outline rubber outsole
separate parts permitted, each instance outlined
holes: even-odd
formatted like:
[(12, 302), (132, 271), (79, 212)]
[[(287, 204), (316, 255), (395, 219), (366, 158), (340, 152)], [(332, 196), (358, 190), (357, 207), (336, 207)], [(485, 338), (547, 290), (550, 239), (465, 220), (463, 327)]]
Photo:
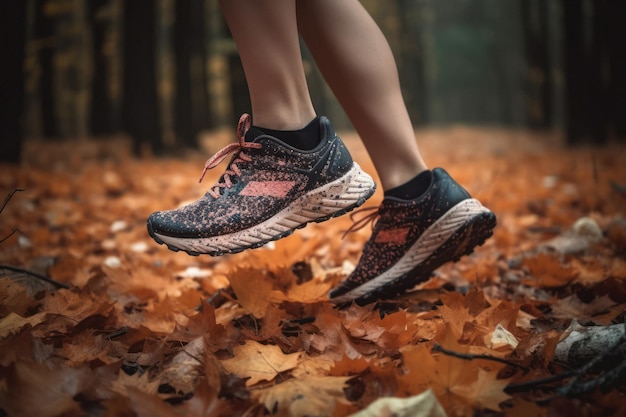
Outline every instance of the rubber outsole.
[(476, 247), (481, 246), (491, 236), (496, 225), (496, 216), (491, 212), (484, 212), (473, 217), (456, 230), (453, 235), (438, 248), (425, 260), (410, 271), (367, 294), (350, 301), (337, 303), (339, 307), (346, 306), (353, 301), (358, 305), (363, 306), (374, 302), (392, 299), (405, 293), (419, 284), (428, 280), (434, 271), (441, 266), (449, 262), (455, 262), (465, 255), (470, 255)]
[[(313, 222), (318, 223), (343, 215), (351, 211), (365, 203), (375, 192), (376, 186), (370, 176), (362, 172), (359, 166), (355, 162), (354, 167), (358, 173), (354, 174), (359, 178), (356, 184), (351, 185), (361, 190), (360, 183), (367, 183), (370, 188), (363, 188), (363, 192), (361, 196), (356, 199), (354, 203), (325, 215), (319, 216), (319, 210), (314, 214), (320, 217), (309, 218), (305, 221), (277, 234), (272, 235), (247, 245), (238, 243), (233, 247), (222, 250), (212, 250), (196, 251), (179, 247), (163, 240), (154, 230), (150, 221), (147, 222), (148, 233), (158, 244), (165, 245), (171, 250), (175, 252), (182, 251), (192, 256), (198, 256), (202, 254), (207, 254), (211, 256), (221, 256), (227, 254), (235, 254), (250, 249), (255, 249), (261, 247), (270, 242), (279, 240), (290, 235), (296, 230), (300, 229)], [(320, 199), (319, 195), (326, 196), (324, 192), (320, 193), (317, 189), (310, 192), (319, 194), (316, 198)], [(313, 211), (303, 206), (302, 210), (308, 210), (309, 212)], [(334, 209), (334, 207), (329, 206), (325, 206), (326, 209)], [(264, 236), (270, 233), (263, 231)], [(337, 200), (327, 200), (333, 203)], [(224, 242), (228, 239), (222, 239)], [(240, 237), (237, 241), (241, 241)], [(351, 191), (354, 192), (354, 187)], [(299, 217), (306, 218), (304, 216)], [(258, 239), (258, 233), (256, 238)]]

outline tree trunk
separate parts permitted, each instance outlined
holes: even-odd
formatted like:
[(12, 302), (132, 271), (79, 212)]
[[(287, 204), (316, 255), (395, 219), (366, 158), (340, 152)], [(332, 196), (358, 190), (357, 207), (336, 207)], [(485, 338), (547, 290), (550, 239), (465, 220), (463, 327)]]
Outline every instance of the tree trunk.
[(620, 142), (626, 142), (626, 48), (624, 48), (624, 39), (626, 39), (626, 1), (613, 1), (606, 2), (606, 16), (607, 38), (609, 54), (609, 70), (610, 78), (608, 88), (612, 122), (615, 134), (617, 138)]
[(90, 130), (93, 135), (103, 135), (110, 134), (114, 131), (113, 118), (113, 107), (110, 95), (109, 97), (108, 62), (105, 53), (107, 30), (107, 22), (99, 15), (105, 7), (109, 6), (110, 0), (89, 0), (87, 3), (89, 9), (88, 13), (92, 36), (92, 72), (91, 89), (90, 124), (89, 122)]
[(55, 39), (55, 20), (45, 12), (45, 8), (48, 0), (36, 0), (35, 5), (35, 15), (34, 34), (35, 38), (39, 40), (42, 45), (39, 49), (38, 56), (40, 72), (39, 85), (39, 95), (41, 106), (41, 118), (42, 127), (41, 131), (44, 138), (58, 138), (58, 125), (56, 104), (54, 90), (54, 67), (55, 47), (53, 42)]
[(530, 127), (545, 129), (552, 126), (552, 116), (551, 71), (549, 63), (549, 40), (548, 3), (544, 0), (522, 0), (521, 6), (522, 10), (522, 25), (524, 33), (525, 52), (527, 61), (527, 119)]
[(122, 118), (124, 130), (129, 133), (133, 140), (135, 154), (140, 154), (143, 145), (148, 144), (154, 153), (159, 154), (163, 153), (163, 145), (157, 89), (156, 70), (156, 24), (155, 20), (156, 6), (155, 2), (151, 0), (125, 0), (123, 28), (124, 33), (123, 74), (124, 84), (123, 91)]
[(11, 2), (3, 1), (0, 4), (0, 39), (4, 40), (0, 44), (0, 99), (0, 162), (19, 163), (21, 155), (22, 127), (24, 73), (23, 68), (25, 45), (26, 17), (26, 1)]
[(189, 147), (197, 147), (197, 137), (200, 131), (207, 127), (207, 89), (205, 69), (206, 54), (204, 49), (203, 0), (177, 0), (175, 4), (174, 45), (174, 51), (176, 70), (176, 91), (174, 103), (175, 129), (177, 143)]

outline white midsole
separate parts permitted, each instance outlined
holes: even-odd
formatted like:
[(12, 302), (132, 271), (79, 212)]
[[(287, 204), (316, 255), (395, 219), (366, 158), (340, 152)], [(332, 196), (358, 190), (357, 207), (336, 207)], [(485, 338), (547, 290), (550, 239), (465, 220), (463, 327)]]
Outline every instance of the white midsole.
[(248, 229), (219, 236), (204, 238), (177, 238), (155, 233), (160, 240), (169, 245), (185, 250), (201, 253), (222, 253), (250, 247), (261, 242), (267, 242), (276, 239), (288, 231), (320, 218), (331, 215), (336, 212), (353, 206), (361, 199), (371, 194), (375, 186), (373, 179), (354, 162), (352, 168), (343, 177), (322, 186), (298, 198), (283, 210), (263, 222)]
[(357, 299), (370, 293), (377, 289), (382, 287), (408, 272), (424, 261), (455, 233), (464, 223), (480, 213), (490, 212), (477, 199), (468, 199), (462, 201), (452, 208), (428, 228), (424, 232), (401, 259), (390, 268), (381, 274), (341, 296), (330, 299), (335, 303), (344, 303)]

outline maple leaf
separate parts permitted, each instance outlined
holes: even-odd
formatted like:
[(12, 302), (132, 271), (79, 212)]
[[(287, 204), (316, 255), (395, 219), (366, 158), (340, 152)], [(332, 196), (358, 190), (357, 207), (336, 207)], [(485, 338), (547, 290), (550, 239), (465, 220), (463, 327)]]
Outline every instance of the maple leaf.
[(403, 359), (403, 362), (406, 372), (398, 377), (399, 380), (402, 384), (403, 390), (411, 394), (418, 394), (426, 390), (432, 381), (435, 370), (438, 365), (429, 348), (424, 342), (415, 346), (409, 346), (401, 350)]
[[(56, 332), (65, 333), (87, 318), (97, 315), (105, 316), (113, 309), (114, 303), (107, 298), (102, 297), (98, 297), (94, 295), (70, 290), (61, 289), (53, 293), (48, 295), (44, 298), (43, 305), (43, 310), (49, 314), (49, 321), (44, 331), (48, 334)], [(50, 316), (56, 316), (55, 321), (50, 320)], [(39, 332), (34, 333), (39, 334)]]
[(581, 321), (586, 320), (590, 320), (598, 324), (609, 324), (613, 319), (624, 311), (623, 305), (615, 302), (607, 295), (596, 297), (590, 302), (586, 303), (579, 298), (576, 294), (572, 295), (556, 301), (551, 304), (552, 312), (552, 316), (557, 318), (568, 319), (576, 318)]
[(322, 376), (318, 377), (312, 376), (298, 379), (289, 379), (270, 388), (257, 391), (254, 393), (271, 413), (282, 412), (292, 417), (313, 417), (332, 416), (336, 401), (345, 398), (344, 389), (349, 377)]
[(470, 384), (461, 385), (454, 387), (453, 392), (458, 395), (463, 397), (470, 403), (479, 409), (485, 408), (497, 411), (501, 411), (500, 404), (512, 398), (503, 391), (510, 381), (509, 379), (497, 379), (498, 371), (488, 371), (478, 368), (478, 375), (477, 380)]
[(344, 355), (354, 359), (362, 356), (362, 354), (357, 348), (355, 344), (345, 330), (342, 319), (338, 317), (332, 306), (327, 303), (314, 305), (315, 327), (320, 330), (312, 334), (305, 334), (300, 337), (304, 340), (306, 350), (309, 351), (312, 349), (321, 353), (327, 353), (336, 360), (340, 360)]
[(222, 365), (227, 371), (244, 378), (249, 378), (246, 383), (247, 386), (251, 386), (263, 380), (270, 381), (280, 373), (294, 368), (298, 365), (301, 353), (284, 354), (278, 345), (266, 345), (250, 340), (243, 345), (238, 345), (233, 348), (233, 357), (222, 361)]
[(362, 372), (366, 370), (369, 366), (369, 362), (365, 357), (361, 357), (354, 359), (344, 356), (341, 360), (335, 361), (332, 367), (329, 371), (329, 375), (341, 376), (354, 375)]
[(0, 319), (0, 339), (7, 337), (7, 336), (18, 332), (24, 327), (28, 325), (33, 327), (41, 323), (45, 319), (47, 312), (41, 312), (25, 318), (17, 314), (12, 312), (7, 316)]
[(31, 289), (16, 282), (17, 278), (15, 279), (11, 277), (2, 277), (0, 280), (0, 315), (4, 315), (13, 312), (23, 316), (28, 310), (40, 303), (34, 299), (37, 292), (42, 292), (47, 288), (39, 284), (41, 281), (30, 278), (24, 283), (28, 285), (34, 281), (35, 285), (39, 285), (35, 290)]
[(117, 362), (127, 353), (127, 347), (120, 342), (108, 340), (102, 335), (94, 335), (92, 331), (85, 331), (78, 335), (65, 340), (61, 349), (57, 350), (58, 354), (66, 358), (68, 362), (75, 365), (98, 359), (105, 364), (109, 364)]
[(284, 301), (302, 303), (313, 303), (323, 301), (327, 301), (327, 294), (332, 286), (332, 282), (326, 282), (319, 279), (314, 279), (303, 283), (305, 284), (291, 286), (286, 292), (278, 290), (273, 291), (270, 295), (271, 301), (275, 303), (279, 303)]
[(577, 272), (575, 282), (581, 283), (582, 285), (589, 286), (602, 282), (607, 276), (604, 265), (600, 259), (590, 257), (583, 259), (572, 259), (570, 263), (571, 267)]
[(524, 263), (532, 276), (522, 281), (528, 285), (542, 287), (559, 287), (567, 284), (576, 278), (576, 270), (569, 266), (563, 265), (557, 257), (546, 253), (540, 253), (534, 256), (524, 258)]
[(160, 385), (160, 381), (157, 379), (151, 379), (147, 373), (140, 373), (138, 372), (132, 375), (129, 375), (123, 372), (120, 372), (117, 378), (111, 383), (110, 388), (111, 390), (120, 394), (125, 395), (132, 390), (142, 392), (146, 394), (156, 394)]
[(228, 275), (228, 278), (240, 304), (247, 312), (257, 318), (263, 318), (269, 305), (271, 304), (271, 294), (274, 288), (274, 284), (261, 269), (250, 268), (237, 268)]

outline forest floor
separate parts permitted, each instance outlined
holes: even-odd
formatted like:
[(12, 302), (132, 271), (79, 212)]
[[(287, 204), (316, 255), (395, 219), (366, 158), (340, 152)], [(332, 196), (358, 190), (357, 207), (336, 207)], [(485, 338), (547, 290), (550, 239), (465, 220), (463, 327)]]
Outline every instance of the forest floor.
[[(419, 131), (420, 145), (429, 165), (443, 167), (498, 216), (498, 224), (493, 237), (471, 255), (439, 269), (428, 281), (404, 296), (378, 304), (337, 309), (326, 301), (327, 292), (351, 271), (370, 232), (368, 227), (341, 237), (352, 222), (349, 216), (311, 225), (282, 240), (244, 253), (214, 258), (172, 252), (150, 240), (144, 225), (150, 212), (176, 207), (201, 196), (224, 168), (213, 169), (202, 185), (197, 183), (205, 158), (231, 138), (220, 133), (207, 138), (204, 151), (167, 158), (131, 158), (124, 142), (28, 143), (22, 167), (0, 166), (0, 193), (7, 195), (19, 188), (0, 214), (0, 264), (29, 271), (0, 270), (0, 416), (294, 416), (366, 416), (459, 416), (626, 416), (624, 361), (592, 367), (564, 362), (556, 349), (575, 327), (624, 325), (626, 298), (626, 148), (622, 146), (563, 148), (554, 137), (507, 130), (456, 127)], [(363, 168), (374, 174), (370, 160), (354, 133), (342, 136)], [(383, 193), (379, 189), (365, 207), (379, 205)], [(609, 371), (621, 368), (620, 378), (612, 379)], [(55, 280), (48, 284), (31, 272)], [(387, 397), (387, 405), (373, 402)]]

